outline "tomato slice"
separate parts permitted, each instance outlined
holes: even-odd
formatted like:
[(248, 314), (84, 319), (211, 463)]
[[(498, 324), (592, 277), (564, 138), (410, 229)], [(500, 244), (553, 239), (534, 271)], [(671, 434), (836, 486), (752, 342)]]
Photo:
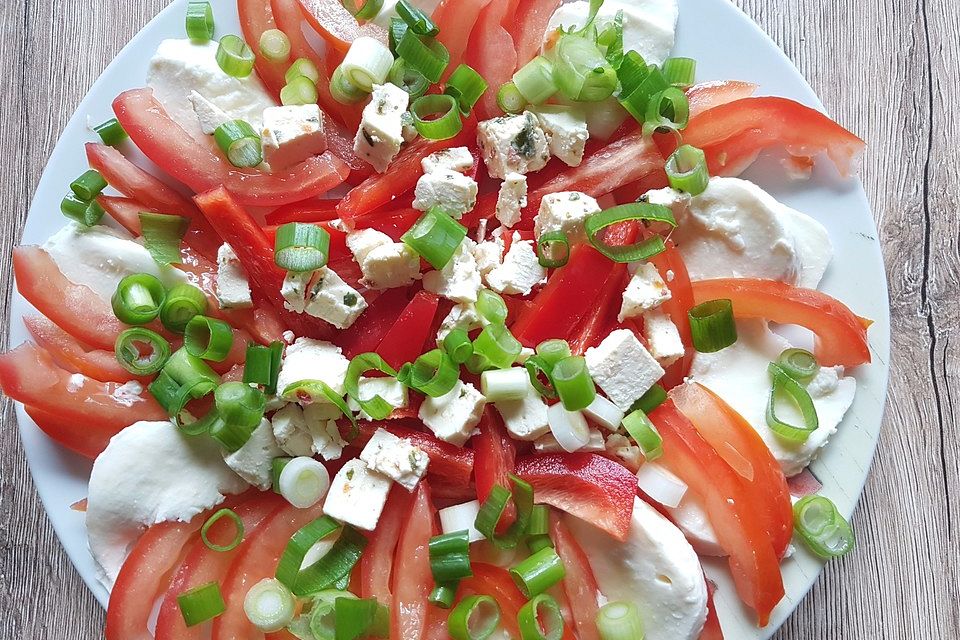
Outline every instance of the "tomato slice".
[(564, 523), (554, 516), (551, 520), (551, 536), (557, 553), (563, 562), (566, 572), (562, 586), (570, 606), (573, 623), (579, 640), (600, 640), (596, 619), (599, 608), (597, 604), (597, 595), (599, 589), (588, 559), (579, 544)]
[(196, 209), (190, 200), (128, 159), (117, 149), (104, 144), (90, 142), (85, 145), (87, 158), (91, 167), (99, 171), (109, 183), (111, 187), (155, 211), (186, 216), (193, 218), (198, 217)]
[(368, 537), (368, 543), (360, 562), (361, 598), (374, 598), (382, 604), (392, 603), (391, 580), (395, 553), (402, 527), (410, 512), (411, 494), (402, 488), (395, 486), (391, 491), (376, 528)]
[(428, 349), (423, 346), (433, 337), (430, 332), (439, 304), (439, 297), (427, 291), (420, 291), (415, 295), (384, 336), (375, 351), (397, 370), (405, 363), (414, 361)]
[(793, 520), (792, 505), (786, 479), (778, 463), (756, 431), (726, 403), (710, 390), (697, 383), (676, 386), (669, 394), (677, 407), (694, 425), (699, 433), (717, 452), (759, 495), (764, 505), (762, 515), (766, 521), (766, 529), (773, 541), (773, 547), (778, 557), (782, 557), (790, 543), (793, 532)]
[(314, 198), (281, 206), (265, 216), (265, 222), (270, 225), (279, 225), (291, 222), (299, 222), (314, 223), (330, 221), (338, 218), (336, 207), (340, 200), (327, 198)]
[(820, 291), (795, 287), (785, 283), (769, 280), (731, 278), (697, 281), (692, 284), (695, 303), (718, 299), (731, 299), (735, 316), (741, 318), (763, 318), (776, 323), (800, 325), (810, 330), (816, 335), (815, 353), (821, 365), (852, 367), (871, 362), (871, 356), (866, 333), (871, 322), (857, 316), (841, 302)]
[(471, 449), (458, 447), (438, 439), (430, 433), (417, 430), (391, 420), (369, 422), (364, 420), (359, 424), (360, 434), (352, 444), (361, 448), (380, 427), (401, 438), (409, 439), (413, 444), (427, 453), (430, 459), (427, 476), (438, 486), (447, 485), (461, 486), (465, 487), (469, 485), (474, 468), (475, 454)]
[[(492, 0), (477, 0), (466, 3), (459, 0), (442, 0), (434, 11), (432, 18), (440, 30), (437, 39), (448, 49), (450, 56), (450, 62), (444, 75), (448, 76), (464, 59), (471, 33), (477, 23), (482, 11), (490, 4)], [(491, 87), (500, 88), (495, 84), (491, 83)]]
[(378, 25), (369, 22), (362, 25), (349, 13), (340, 0), (299, 0), (303, 16), (313, 27), (325, 41), (329, 50), (335, 53), (339, 58), (346, 54), (355, 39), (362, 36), (370, 37), (380, 41), (384, 45), (388, 45), (387, 32)]
[(402, 313), (409, 303), (410, 299), (406, 288), (396, 288), (386, 290), (374, 300), (365, 293), (369, 306), (350, 328), (337, 332), (334, 342), (340, 346), (349, 359), (363, 353), (375, 351), (392, 327), (397, 317)]
[(58, 416), (54, 424), (46, 420), (39, 424), (52, 439), (72, 450), (92, 458), (105, 449), (111, 437), (129, 425), (142, 420), (166, 420), (168, 416), (145, 389), (135, 399), (126, 393), (116, 394), (120, 385), (114, 382), (103, 383), (79, 374), (73, 374), (57, 366), (49, 352), (31, 343), (26, 343), (0, 356), (0, 387), (9, 398), (40, 410), (39, 415)]
[(752, 97), (758, 87), (755, 83), (740, 81), (728, 80), (726, 81), (713, 81), (696, 84), (686, 91), (690, 112), (690, 117), (696, 116), (715, 107), (742, 99)]
[(563, 0), (520, 0), (517, 10), (513, 15), (513, 39), (517, 47), (517, 66), (521, 67), (539, 54), (548, 23), (550, 18), (560, 5)]
[(770, 534), (766, 529), (766, 522), (762, 515), (765, 505), (757, 490), (748, 485), (698, 432), (694, 426), (677, 408), (673, 401), (668, 400), (650, 414), (650, 419), (657, 427), (664, 441), (664, 455), (659, 461), (666, 466), (704, 501), (710, 521), (717, 533), (720, 545), (729, 555), (730, 568), (740, 597), (745, 603), (756, 611), (760, 626), (766, 626), (772, 610), (785, 594), (777, 555), (774, 551)]
[(250, 623), (243, 610), (243, 602), (249, 589), (262, 579), (274, 577), (280, 557), (294, 533), (322, 515), (322, 502), (307, 509), (300, 509), (284, 503), (264, 519), (254, 532), (244, 543), (243, 552), (235, 556), (221, 584), (221, 589), (227, 609), (225, 613), (213, 621), (212, 640), (233, 640), (237, 638), (259, 638), (259, 633)]
[(486, 406), (479, 427), (479, 434), (472, 438), (475, 461), (475, 480), (478, 500), (482, 503), (486, 500), (495, 485), (511, 488), (509, 476), (514, 473), (516, 460), (516, 443), (508, 434), (499, 413), (490, 405)]
[(115, 382), (123, 384), (135, 379), (145, 383), (150, 378), (135, 376), (120, 365), (113, 351), (91, 349), (82, 344), (58, 326), (43, 316), (28, 316), (23, 319), (27, 329), (37, 344), (51, 354), (58, 366), (72, 372), (77, 372), (100, 382)]
[[(187, 590), (211, 582), (221, 582), (234, 559), (244, 551), (248, 538), (270, 514), (283, 505), (283, 498), (272, 492), (250, 491), (246, 499), (235, 507), (234, 511), (241, 519), (244, 529), (244, 541), (233, 550), (224, 552), (212, 550), (198, 537), (187, 547), (184, 558), (175, 572), (163, 597), (157, 620), (155, 634), (156, 640), (200, 640), (208, 635), (207, 625), (186, 626), (177, 602), (177, 597)], [(215, 537), (216, 529), (222, 523), (229, 527), (227, 538), (232, 534), (232, 523), (223, 518), (211, 530), (210, 535)]]
[(843, 176), (852, 174), (865, 147), (862, 140), (820, 112), (788, 99), (772, 97), (757, 97), (738, 100), (715, 107), (691, 118), (683, 134), (684, 143), (701, 148), (712, 148), (714, 153), (723, 153), (723, 143), (748, 130), (756, 133), (751, 142), (756, 151), (775, 146), (784, 146), (791, 155), (809, 159), (818, 153), (826, 153)]
[(395, 568), (392, 586), (392, 596), (391, 637), (407, 640), (422, 640), (428, 623), (429, 597), (433, 587), (433, 581), (428, 548), (429, 539), (438, 532), (436, 512), (432, 503), (430, 487), (427, 481), (421, 481), (415, 491), (407, 518), (398, 541), (394, 563)]
[(357, 217), (375, 210), (412, 190), (422, 174), (421, 162), (423, 158), (439, 150), (461, 146), (469, 146), (475, 141), (476, 118), (470, 117), (465, 120), (463, 130), (452, 139), (442, 141), (430, 140), (421, 138), (402, 151), (391, 164), (388, 172), (383, 174), (374, 174), (348, 193), (337, 208), (341, 218), (350, 226)]
[(348, 166), (329, 151), (320, 156), (313, 157), (285, 171), (269, 173), (232, 167), (226, 159), (216, 154), (208, 147), (197, 143), (175, 122), (168, 117), (150, 89), (135, 89), (123, 93), (113, 102), (116, 116), (131, 138), (145, 155), (167, 173), (198, 193), (224, 186), (243, 204), (263, 206), (278, 205), (321, 194), (341, 184), (349, 174)]
[(543, 454), (524, 457), (517, 461), (517, 474), (533, 486), (536, 502), (550, 505), (593, 524), (621, 541), (626, 539), (629, 532), (637, 483), (636, 476), (617, 462), (592, 453), (576, 453), (572, 454)]
[(109, 215), (127, 231), (132, 235), (138, 237), (141, 235), (141, 228), (139, 216), (140, 212), (148, 211), (148, 208), (131, 198), (103, 195), (97, 197), (97, 202), (105, 211)]
[(669, 278), (668, 274), (673, 273), (668, 285), (671, 293), (671, 299), (661, 305), (661, 310), (669, 315), (671, 320), (677, 328), (686, 351), (686, 355), (668, 368), (661, 382), (667, 388), (671, 388), (682, 383), (689, 372), (694, 353), (688, 313), (695, 305), (691, 282), (682, 256), (673, 243), (667, 240), (665, 251), (650, 260), (657, 268), (662, 277)]
[(469, 47), (466, 53), (466, 62), (478, 72), (487, 82), (489, 87), (476, 106), (480, 121), (503, 114), (497, 103), (497, 94), (500, 86), (512, 80), (513, 74), (517, 67), (517, 52), (512, 35), (502, 26), (508, 15), (513, 20), (513, 14), (508, 12), (512, 3), (508, 0), (492, 0), (482, 12), (470, 36)]

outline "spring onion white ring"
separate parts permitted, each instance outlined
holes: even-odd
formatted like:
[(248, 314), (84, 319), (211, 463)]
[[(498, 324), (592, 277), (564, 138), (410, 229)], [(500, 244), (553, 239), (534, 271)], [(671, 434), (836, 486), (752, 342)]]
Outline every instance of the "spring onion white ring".
[(330, 486), (330, 479), (328, 471), (320, 462), (308, 457), (297, 457), (287, 463), (279, 477), (279, 492), (290, 504), (298, 508), (305, 509), (314, 505), (326, 495)]

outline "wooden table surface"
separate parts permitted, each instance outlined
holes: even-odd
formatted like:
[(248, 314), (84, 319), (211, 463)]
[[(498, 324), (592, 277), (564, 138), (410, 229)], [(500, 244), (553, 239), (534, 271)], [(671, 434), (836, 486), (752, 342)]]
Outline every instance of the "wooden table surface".
[[(793, 617), (775, 638), (782, 640), (960, 639), (960, 432), (958, 428), (960, 359), (960, 144), (960, 1), (948, 0), (734, 0), (738, 6), (760, 23), (803, 72), (835, 118), (869, 141), (862, 174), (881, 234), (889, 283), (894, 333), (890, 392), (878, 454), (854, 521), (860, 547), (850, 558), (831, 563)], [(0, 230), (0, 283), (11, 283), (10, 249), (19, 237), (34, 188), (59, 135), (82, 96), (122, 46), (168, 2), (163, 0), (5, 0), (0, 7), (0, 206), (7, 221)], [(64, 554), (36, 496), (23, 455), (10, 402), (4, 401), (0, 449), (0, 639), (59, 640), (100, 638), (104, 614)], [(8, 325), (6, 295), (0, 326)]]

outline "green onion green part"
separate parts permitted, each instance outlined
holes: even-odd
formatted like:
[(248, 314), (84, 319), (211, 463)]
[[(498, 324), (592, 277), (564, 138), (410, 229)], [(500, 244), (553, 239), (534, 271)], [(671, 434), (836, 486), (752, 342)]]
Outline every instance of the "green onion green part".
[(558, 362), (573, 355), (568, 342), (560, 339), (551, 339), (543, 342), (537, 346), (536, 351), (547, 367), (550, 373)]
[(701, 195), (706, 189), (710, 180), (705, 153), (700, 149), (687, 145), (682, 145), (668, 158), (665, 168), (670, 186), (676, 190), (686, 192), (693, 196)]
[(397, 58), (394, 62), (387, 77), (388, 82), (402, 89), (409, 94), (411, 102), (424, 95), (430, 86), (430, 82), (419, 72), (408, 67), (405, 61), (401, 58)]
[(366, 544), (366, 539), (350, 526), (343, 526), (340, 536), (324, 556), (306, 568), (300, 569), (308, 551), (320, 540), (340, 529), (339, 525), (328, 517), (324, 516), (307, 525), (296, 533), (289, 542), (280, 560), (276, 573), (276, 578), (286, 585), (296, 595), (301, 597), (311, 595), (329, 588), (338, 581), (349, 575), (358, 561)]
[(484, 595), (467, 596), (453, 609), (448, 618), (448, 630), (450, 637), (454, 640), (485, 640), (491, 637), (499, 625), (501, 614), (499, 605), (492, 597)]
[(250, 344), (247, 349), (244, 368), (243, 383), (262, 385), (266, 394), (276, 394), (276, 387), (284, 348), (283, 343), (276, 341), (269, 346), (264, 346), (256, 344)]
[(856, 542), (854, 533), (849, 523), (838, 511), (834, 503), (826, 497), (811, 494), (799, 500), (793, 507), (795, 529), (798, 535), (814, 553), (825, 560), (842, 557), (854, 549)]
[(229, 324), (223, 321), (205, 316), (199, 315), (192, 318), (186, 325), (184, 336), (184, 346), (191, 355), (209, 361), (222, 362), (230, 353), (233, 343), (233, 331)]
[(299, 77), (307, 77), (312, 83), (316, 83), (320, 81), (320, 72), (316, 65), (308, 58), (297, 58), (291, 65), (285, 74), (284, 81), (289, 84)]
[(466, 331), (462, 329), (453, 329), (443, 340), (443, 347), (445, 351), (450, 357), (453, 362), (458, 365), (465, 363), (473, 354), (473, 346)]
[(315, 224), (293, 222), (282, 225), (277, 229), (275, 243), (275, 264), (283, 270), (299, 273), (314, 271), (326, 266), (329, 257), (330, 247), (330, 235), (325, 229)]
[(389, 633), (389, 610), (373, 598), (363, 599), (341, 597), (334, 600), (335, 628), (334, 640), (356, 640), (362, 637), (387, 637)]
[[(818, 429), (819, 425), (817, 410), (809, 393), (803, 385), (788, 374), (779, 364), (773, 363), (767, 366), (772, 378), (772, 387), (766, 411), (766, 421), (771, 430), (777, 435), (791, 442), (798, 443), (806, 442), (812, 433)], [(776, 411), (777, 398), (782, 394), (788, 396), (793, 402), (799, 411), (803, 421), (803, 425), (796, 425), (788, 423), (779, 418)]]
[(221, 125), (214, 131), (214, 138), (218, 146), (233, 166), (243, 168), (255, 167), (263, 162), (262, 143), (260, 137), (250, 124), (241, 120), (232, 120)]
[(559, 361), (553, 368), (551, 374), (553, 385), (566, 411), (578, 411), (586, 408), (593, 402), (596, 396), (596, 388), (587, 368), (586, 360), (581, 356), (570, 356)]
[(252, 430), (258, 426), (262, 420), (265, 411), (266, 399), (261, 391), (242, 382), (227, 382), (220, 385), (215, 392), (215, 400), (217, 411), (223, 420), (234, 425)]
[(353, 430), (348, 440), (353, 440), (358, 434), (356, 419), (342, 396), (338, 394), (325, 382), (318, 380), (303, 380), (292, 383), (282, 390), (281, 395), (286, 400), (305, 403), (310, 402), (328, 402), (337, 407), (340, 411), (351, 423)]
[(522, 640), (560, 640), (563, 634), (564, 624), (559, 605), (555, 599), (548, 594), (542, 593), (529, 600), (518, 612), (518, 621)]
[(484, 288), (479, 291), (476, 306), (477, 310), (480, 315), (487, 323), (494, 324), (505, 324), (508, 314), (508, 308), (502, 296), (491, 290)]
[(629, 221), (662, 223), (676, 228), (676, 222), (671, 210), (665, 206), (644, 202), (636, 202), (610, 208), (590, 216), (585, 220), (585, 228), (589, 241), (596, 249), (615, 262), (623, 263), (649, 259), (665, 250), (663, 239), (657, 236), (632, 244), (621, 246), (610, 245), (605, 241), (603, 231), (610, 226)]
[(415, 251), (437, 270), (443, 269), (452, 258), (467, 234), (467, 229), (438, 207), (432, 207), (418, 219), (416, 223), (401, 237), (401, 241)]
[(446, 140), (455, 136), (462, 130), (463, 125), (457, 100), (449, 95), (432, 94), (423, 96), (414, 101), (410, 108), (410, 112), (413, 117), (414, 124), (419, 134), (428, 140)]
[[(536, 391), (543, 397), (552, 399), (557, 397), (556, 391), (553, 387), (549, 372), (552, 371), (552, 366), (548, 366), (541, 356), (536, 355), (529, 358), (524, 362), (524, 366), (527, 371), (530, 382)], [(541, 378), (541, 375), (546, 380), (545, 384)]]
[(333, 98), (339, 103), (348, 105), (358, 103), (367, 98), (369, 94), (363, 91), (351, 83), (346, 76), (342, 67), (338, 66), (332, 75), (330, 81), (330, 91)]
[(553, 77), (557, 87), (568, 99), (579, 102), (598, 102), (610, 97), (617, 88), (618, 80), (616, 72), (593, 40), (573, 35), (565, 35), (560, 38), (554, 53)]
[[(554, 66), (545, 56), (537, 56), (514, 73), (512, 80), (514, 87), (526, 103), (535, 105), (544, 103), (559, 90), (555, 82)], [(505, 98), (511, 98), (516, 101), (515, 96), (509, 96)]]
[(88, 201), (82, 200), (76, 197), (75, 193), (70, 193), (61, 201), (61, 212), (68, 218), (84, 226), (89, 227), (98, 224), (102, 218), (105, 212), (96, 200)]
[(128, 138), (128, 135), (116, 118), (112, 118), (100, 124), (93, 127), (93, 129), (99, 136), (105, 145), (112, 146), (117, 146)]
[(684, 91), (675, 87), (668, 87), (650, 98), (645, 116), (644, 127), (644, 134), (649, 135), (658, 131), (662, 132), (679, 131), (685, 129), (689, 120), (689, 102)]
[(784, 372), (792, 378), (802, 383), (806, 383), (810, 381), (819, 373), (820, 369), (819, 364), (814, 354), (806, 350), (798, 348), (792, 348), (784, 351), (778, 358), (777, 363)]
[(315, 82), (304, 76), (300, 76), (293, 79), (282, 88), (280, 92), (281, 104), (288, 106), (316, 104), (319, 98), (319, 94)]
[(85, 172), (70, 184), (70, 188), (79, 200), (90, 202), (99, 195), (107, 186), (107, 182), (98, 171), (92, 169)]
[(255, 59), (254, 51), (237, 35), (228, 35), (221, 38), (216, 55), (216, 61), (220, 67), (227, 75), (238, 78), (246, 78), (252, 73)]
[(365, 400), (360, 398), (359, 389), (359, 378), (366, 372), (374, 370), (395, 378), (399, 375), (385, 360), (375, 353), (364, 353), (353, 358), (348, 367), (344, 384), (347, 393), (372, 420), (383, 420), (393, 411), (393, 407), (379, 395), (375, 395), (371, 398)]
[(157, 333), (141, 327), (134, 327), (121, 332), (115, 343), (115, 354), (118, 361), (126, 370), (135, 375), (140, 376), (152, 375), (160, 371), (170, 356), (171, 350), (169, 342)]
[[(203, 525), (201, 529), (201, 538), (206, 547), (216, 552), (228, 552), (234, 550), (240, 545), (244, 538), (244, 526), (240, 517), (231, 509), (227, 508), (223, 508), (214, 513)], [(217, 522), (225, 518), (231, 521), (235, 535), (227, 545), (220, 545), (213, 542), (209, 539), (209, 531)]]
[(428, 546), (432, 574), (435, 581), (439, 584), (452, 583), (473, 575), (470, 564), (468, 531), (464, 530), (436, 536), (430, 539)]
[(570, 251), (570, 245), (568, 236), (565, 232), (558, 230), (543, 233), (537, 241), (537, 252), (539, 264), (543, 267), (549, 269), (560, 268), (566, 265), (569, 259)]
[(213, 10), (209, 2), (204, 1), (200, 2), (196, 1), (190, 1), (187, 7), (185, 26), (187, 35), (192, 41), (201, 43), (206, 42), (212, 39), (215, 31), (215, 26)]
[(459, 367), (449, 355), (442, 350), (436, 349), (422, 355), (413, 363), (404, 364), (397, 376), (398, 380), (406, 386), (431, 397), (440, 397), (447, 394), (455, 387), (459, 377)]
[(432, 604), (443, 609), (449, 609), (453, 604), (459, 584), (457, 581), (453, 583), (436, 584), (427, 600)]
[[(526, 531), (533, 505), (534, 496), (532, 486), (515, 475), (510, 475), (510, 480), (513, 487), (512, 491), (500, 485), (495, 485), (481, 507), (475, 521), (475, 528), (487, 538), (497, 549), (510, 549), (515, 548)], [(507, 505), (511, 499), (515, 507), (515, 519), (506, 532), (501, 534), (496, 531)]]
[(368, 21), (378, 16), (383, 7), (384, 0), (364, 0), (362, 5), (358, 6), (356, 0), (344, 0), (343, 4), (358, 21)]
[(631, 408), (631, 411), (639, 410), (647, 414), (651, 412), (667, 400), (667, 393), (663, 386), (659, 384), (655, 384), (642, 396), (637, 400)]
[(488, 88), (488, 83), (476, 70), (465, 64), (460, 64), (449, 77), (446, 84), (445, 93), (455, 98), (463, 115), (469, 115), (473, 108)]
[(474, 342), (474, 355), (469, 364), (473, 365), (471, 370), (476, 369), (475, 373), (479, 373), (490, 368), (506, 369), (512, 366), (522, 351), (522, 345), (504, 324), (490, 324), (483, 329)]
[(189, 321), (194, 317), (206, 313), (208, 306), (208, 300), (203, 291), (193, 285), (184, 283), (176, 286), (169, 290), (160, 310), (159, 317), (164, 327), (174, 333), (183, 334)]
[(139, 217), (144, 244), (156, 263), (162, 265), (177, 264), (182, 262), (181, 251), (181, 244), (190, 224), (190, 219), (181, 216), (146, 212), (140, 212)]
[(421, 36), (411, 29), (407, 29), (396, 45), (396, 54), (405, 60), (408, 67), (419, 72), (432, 83), (439, 82), (450, 61), (449, 52), (442, 43), (432, 38)]
[(399, 17), (407, 26), (410, 30), (419, 35), (434, 37), (439, 34), (440, 30), (438, 26), (433, 22), (427, 14), (406, 0), (400, 0), (396, 6), (396, 10)]
[(666, 60), (662, 66), (662, 73), (666, 82), (675, 87), (682, 88), (686, 88), (694, 84), (695, 80), (697, 63), (694, 59), (682, 57), (673, 57)]
[(700, 353), (711, 353), (719, 351), (737, 342), (737, 332), (733, 310), (732, 301), (727, 299), (705, 301), (689, 310), (688, 315), (694, 348)]
[(288, 61), (291, 53), (291, 43), (289, 37), (282, 31), (278, 29), (268, 29), (261, 34), (259, 45), (259, 49), (262, 56), (269, 61), (277, 63), (282, 63)]
[(655, 426), (644, 412), (640, 410), (636, 410), (624, 417), (622, 424), (632, 439), (637, 443), (644, 455), (646, 460), (650, 461), (660, 458), (663, 454), (663, 441)]
[(515, 583), (520, 590), (526, 597), (531, 598), (541, 594), (560, 582), (565, 577), (565, 569), (562, 561), (553, 548), (548, 547), (538, 551), (511, 568), (509, 572)]
[(154, 276), (146, 273), (128, 275), (120, 281), (116, 290), (111, 299), (112, 308), (116, 316), (121, 322), (131, 325), (144, 325), (154, 320), (160, 315), (161, 309), (167, 298), (167, 292), (162, 282)]
[(625, 601), (615, 601), (606, 603), (598, 612), (596, 622), (599, 633), (602, 640), (641, 640), (644, 636), (644, 628), (639, 611), (633, 602)]
[(226, 611), (226, 606), (221, 593), (219, 584), (215, 582), (210, 582), (184, 592), (177, 596), (178, 605), (185, 623), (187, 627), (192, 627), (217, 617)]

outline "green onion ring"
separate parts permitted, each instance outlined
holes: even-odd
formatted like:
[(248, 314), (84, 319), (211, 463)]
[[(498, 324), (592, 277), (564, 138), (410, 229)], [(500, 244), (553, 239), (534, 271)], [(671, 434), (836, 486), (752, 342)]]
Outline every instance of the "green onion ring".
[(186, 591), (177, 596), (178, 605), (186, 627), (192, 627), (217, 617), (226, 611), (226, 607), (218, 582), (209, 582)]
[(812, 353), (806, 350), (798, 348), (792, 348), (784, 351), (778, 358), (777, 363), (786, 374), (799, 382), (804, 383), (809, 382), (819, 373), (820, 369), (817, 359)]
[(347, 440), (352, 441), (360, 434), (356, 419), (343, 397), (339, 395), (325, 382), (318, 380), (303, 380), (289, 384), (282, 392), (280, 396), (287, 400), (299, 402), (315, 402), (322, 397), (338, 408), (343, 415), (350, 421), (352, 428)]
[(330, 235), (325, 229), (315, 224), (292, 222), (279, 227), (276, 234), (275, 247), (275, 262), (278, 267), (288, 271), (300, 273), (318, 270), (327, 264), (330, 251)]
[(719, 351), (737, 342), (737, 332), (731, 299), (719, 299), (704, 302), (692, 308), (687, 314), (691, 329), (693, 346), (699, 353), (711, 353)]
[[(772, 387), (766, 411), (766, 421), (771, 430), (777, 435), (791, 442), (804, 443), (819, 426), (819, 421), (817, 411), (812, 399), (806, 389), (794, 379), (778, 364), (770, 363), (767, 368), (773, 379)], [(793, 401), (800, 411), (804, 424), (800, 426), (789, 424), (779, 419), (776, 413), (776, 399), (779, 392), (787, 394)]]
[[(454, 137), (462, 130), (463, 126), (457, 101), (452, 96), (446, 95), (433, 94), (420, 97), (410, 107), (416, 129), (424, 138), (432, 140), (445, 140)], [(428, 120), (428, 116), (437, 116)]]
[(245, 78), (251, 75), (254, 65), (255, 55), (251, 48), (239, 37), (235, 35), (228, 35), (221, 38), (216, 55), (216, 60), (221, 69), (228, 75), (237, 78)]
[(676, 228), (676, 222), (671, 210), (665, 206), (642, 202), (637, 202), (611, 208), (592, 215), (585, 220), (585, 229), (590, 243), (600, 252), (615, 262), (623, 263), (649, 259), (665, 250), (663, 239), (657, 236), (630, 245), (618, 246), (607, 244), (600, 233), (608, 227), (625, 221), (638, 221), (662, 223)]
[(799, 500), (793, 507), (795, 528), (799, 536), (816, 555), (826, 560), (843, 556), (850, 552), (856, 545), (855, 535), (849, 523), (838, 511), (834, 503), (824, 496), (810, 495)]
[[(205, 545), (210, 549), (217, 552), (228, 552), (233, 550), (239, 546), (244, 538), (244, 525), (242, 519), (231, 509), (225, 508), (219, 510), (208, 519), (203, 525), (201, 529), (201, 538)], [(219, 545), (214, 543), (209, 539), (208, 534), (211, 527), (223, 518), (227, 518), (233, 522), (235, 530), (234, 538), (226, 545)]]
[(384, 420), (395, 408), (379, 395), (367, 400), (361, 400), (359, 394), (359, 379), (363, 373), (375, 370), (397, 379), (398, 373), (381, 357), (375, 353), (364, 353), (353, 358), (348, 367), (344, 384), (347, 393), (361, 408), (364, 412), (374, 420)]
[(486, 640), (495, 632), (499, 625), (501, 614), (499, 605), (492, 597), (484, 595), (467, 596), (453, 609), (448, 618), (448, 630), (450, 637), (454, 640)]
[(564, 623), (559, 606), (556, 600), (548, 594), (542, 593), (529, 600), (518, 612), (518, 619), (521, 635), (521, 640), (560, 640), (564, 630)]
[[(510, 549), (515, 548), (526, 531), (533, 505), (534, 494), (532, 486), (518, 477), (511, 474), (509, 478), (513, 487), (512, 491), (500, 485), (495, 485), (481, 507), (475, 521), (475, 528), (487, 538), (497, 549)], [(507, 505), (512, 499), (516, 511), (515, 520), (505, 532), (501, 534), (496, 531)]]
[(221, 362), (227, 358), (233, 346), (233, 331), (229, 324), (220, 320), (201, 315), (196, 315), (187, 323), (184, 334), (184, 346), (191, 355), (210, 361)]
[(193, 285), (184, 283), (176, 286), (168, 291), (166, 298), (160, 309), (159, 317), (164, 327), (174, 333), (183, 334), (189, 321), (194, 317), (206, 313), (208, 306), (208, 300), (203, 291)]
[(455, 364), (464, 364), (473, 354), (473, 346), (466, 331), (462, 329), (452, 329), (443, 340), (443, 348)]
[(510, 569), (509, 572), (515, 584), (526, 597), (531, 598), (541, 594), (560, 582), (565, 576), (565, 566), (553, 547), (546, 547), (528, 557)]
[(111, 299), (112, 307), (115, 315), (121, 322), (131, 325), (144, 325), (156, 319), (160, 314), (168, 294), (162, 282), (156, 277), (150, 274), (140, 273), (127, 276), (120, 281), (116, 290)]
[[(541, 235), (537, 242), (537, 252), (539, 264), (545, 268), (551, 269), (560, 268), (566, 265), (569, 259), (570, 253), (570, 245), (568, 236), (565, 232), (559, 230), (547, 232)], [(561, 253), (557, 257), (556, 252), (558, 248), (561, 248)]]
[(421, 355), (414, 363), (405, 363), (396, 377), (401, 383), (424, 394), (435, 398), (443, 396), (450, 392), (456, 385), (459, 379), (459, 368), (452, 358), (439, 348)]
[[(169, 342), (157, 333), (144, 328), (136, 327), (121, 332), (115, 343), (115, 354), (118, 361), (126, 370), (135, 375), (142, 376), (151, 375), (160, 371), (170, 357), (171, 349)], [(149, 348), (149, 352), (145, 357), (138, 344), (142, 344)]]

